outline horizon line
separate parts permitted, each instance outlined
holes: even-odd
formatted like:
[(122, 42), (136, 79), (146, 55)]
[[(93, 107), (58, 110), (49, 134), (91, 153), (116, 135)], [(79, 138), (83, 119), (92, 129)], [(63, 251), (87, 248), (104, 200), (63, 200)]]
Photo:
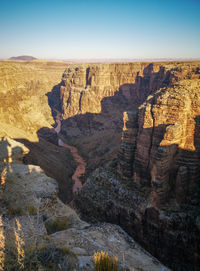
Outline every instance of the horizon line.
[[(35, 60), (57, 61), (70, 62), (97, 62), (95, 61), (102, 62), (134, 62), (153, 61), (200, 61), (200, 57), (162, 57), (154, 57), (156, 58), (148, 57), (146, 59), (146, 57), (124, 58), (52, 58), (40, 58), (34, 57), (36, 58)], [(11, 57), (9, 58), (0, 58), (0, 60), (20, 61), (35, 61), (33, 60), (14, 60), (10, 59)], [(31, 55), (18, 55), (20, 56), (16, 56), (16, 57), (29, 56)]]

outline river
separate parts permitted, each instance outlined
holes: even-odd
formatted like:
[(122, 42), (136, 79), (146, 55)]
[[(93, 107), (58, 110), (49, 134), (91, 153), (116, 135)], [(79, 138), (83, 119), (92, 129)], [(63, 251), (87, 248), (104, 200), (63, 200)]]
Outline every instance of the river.
[[(85, 173), (86, 166), (86, 162), (84, 160), (78, 153), (78, 151), (76, 147), (69, 145), (65, 143), (59, 138), (58, 141), (58, 145), (66, 148), (70, 150), (72, 155), (74, 159), (78, 164), (78, 165), (72, 177), (73, 183), (74, 181), (73, 187), (72, 189), (73, 193), (77, 193), (79, 189), (83, 188), (82, 187), (82, 183), (79, 178), (80, 176), (81, 175)], [(54, 110), (56, 113), (56, 121), (57, 125), (55, 129), (55, 130), (58, 135), (61, 129), (61, 114), (58, 110), (54, 109)]]

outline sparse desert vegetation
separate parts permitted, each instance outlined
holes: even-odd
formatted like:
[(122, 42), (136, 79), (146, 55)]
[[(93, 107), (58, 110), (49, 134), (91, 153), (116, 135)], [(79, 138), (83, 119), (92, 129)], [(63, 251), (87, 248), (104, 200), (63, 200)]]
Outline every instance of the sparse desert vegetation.
[(94, 257), (95, 266), (95, 270), (98, 271), (118, 271), (118, 258), (114, 256), (109, 256), (107, 252), (101, 251), (99, 252), (95, 252), (93, 257)]

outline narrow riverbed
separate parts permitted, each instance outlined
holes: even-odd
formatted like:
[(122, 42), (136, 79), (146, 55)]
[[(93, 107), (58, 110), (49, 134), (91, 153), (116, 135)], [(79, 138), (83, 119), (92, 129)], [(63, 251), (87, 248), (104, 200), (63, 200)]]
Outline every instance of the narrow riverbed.
[[(79, 178), (80, 176), (81, 175), (85, 173), (86, 163), (82, 157), (78, 154), (78, 149), (73, 146), (66, 144), (60, 139), (58, 139), (58, 145), (66, 148), (70, 150), (74, 159), (78, 164), (78, 165), (72, 177), (72, 179), (74, 182), (72, 190), (74, 194), (75, 193), (79, 191), (78, 190), (82, 188), (82, 183)], [(56, 121), (57, 125), (55, 129), (55, 130), (57, 134), (60, 132), (61, 128), (61, 114), (58, 110), (54, 109), (57, 114), (56, 117)]]

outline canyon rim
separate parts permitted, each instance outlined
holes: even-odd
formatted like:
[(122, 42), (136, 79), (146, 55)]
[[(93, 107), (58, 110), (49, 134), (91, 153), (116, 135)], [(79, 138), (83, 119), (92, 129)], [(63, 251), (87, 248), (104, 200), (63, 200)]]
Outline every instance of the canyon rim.
[(200, 0), (170, 0), (166, 1), (152, 0), (84, 0), (27, 0), (1, 0), (0, 5), (0, 165), (0, 271), (200, 271), (200, 49)]
[[(1, 154), (0, 159), (1, 181), (0, 201), (1, 217), (1, 270), (10, 270), (13, 265), (19, 270), (95, 270), (93, 255), (96, 251), (108, 251), (109, 255), (118, 257), (119, 270), (157, 270), (192, 271), (200, 270), (199, 240), (200, 232), (199, 220), (200, 184), (200, 61), (113, 63), (71, 63), (34, 60), (29, 62), (15, 61), (1, 61), (0, 102), (0, 118)], [(74, 184), (73, 175), (79, 165), (69, 148), (61, 147), (67, 145), (76, 149), (86, 172), (75, 175), (83, 185), (73, 191)]]

